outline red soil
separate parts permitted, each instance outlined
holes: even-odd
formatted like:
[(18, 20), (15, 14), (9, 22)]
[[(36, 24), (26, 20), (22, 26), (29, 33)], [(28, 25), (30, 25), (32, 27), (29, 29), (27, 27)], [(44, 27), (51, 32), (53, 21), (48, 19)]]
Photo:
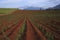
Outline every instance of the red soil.
[(22, 24), (24, 21), (24, 19), (20, 20), (20, 21), (16, 26), (14, 29), (14, 32), (8, 37), (12, 40), (17, 40), (14, 38), (16, 38), (18, 31), (22, 26)]
[(18, 22), (20, 23), (15, 24), (17, 25), (12, 26), (12, 28), (6, 31), (4, 34), (8, 34), (8, 37), (12, 40), (17, 40), (15, 39), (18, 31), (21, 27), (23, 22), (24, 22), (24, 19), (22, 19)]
[(41, 25), (43, 29), (44, 29), (48, 32), (54, 34), (55, 35), (57, 36), (55, 36), (57, 40), (60, 40), (59, 36), (60, 38), (60, 36), (57, 31), (57, 30), (50, 26), (46, 24), (44, 24), (39, 21), (37, 20), (39, 19), (35, 19), (36, 22)]
[(28, 20), (30, 23), (37, 34), (38, 37), (42, 40), (48, 40), (46, 38), (40, 30), (29, 20)]
[(37, 40), (37, 37), (35, 33), (33, 28), (32, 27), (32, 26), (27, 19), (27, 25), (26, 36), (26, 40)]
[(21, 28), (24, 21), (24, 18), (20, 19), (20, 20), (15, 26), (14, 24), (7, 30), (0, 35), (0, 40), (3, 40), (1, 39), (5, 40), (3, 39), (3, 35), (5, 35), (11, 40), (17, 40), (14, 38), (16, 38), (18, 31), (19, 29), (20, 31), (20, 27)]

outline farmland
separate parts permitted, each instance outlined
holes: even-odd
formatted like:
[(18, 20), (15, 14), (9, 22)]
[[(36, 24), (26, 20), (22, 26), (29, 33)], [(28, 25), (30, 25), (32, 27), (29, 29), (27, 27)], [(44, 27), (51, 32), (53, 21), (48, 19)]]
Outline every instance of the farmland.
[[(7, 13), (9, 15), (6, 15), (0, 16), (0, 40), (60, 40), (59, 36), (60, 38), (60, 10), (15, 10), (15, 11), (9, 14)], [(0, 8), (0, 10), (1, 10), (1, 9)], [(2, 9), (2, 11), (3, 11), (3, 10)], [(8, 10), (7, 9), (7, 11), (8, 11)]]

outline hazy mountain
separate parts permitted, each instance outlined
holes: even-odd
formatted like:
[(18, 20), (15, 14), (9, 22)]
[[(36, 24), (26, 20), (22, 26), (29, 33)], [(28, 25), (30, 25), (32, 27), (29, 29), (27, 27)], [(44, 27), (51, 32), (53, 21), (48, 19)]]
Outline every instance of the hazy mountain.
[(58, 5), (57, 5), (54, 7), (49, 8), (46, 10), (51, 9), (60, 9), (60, 4)]
[(58, 6), (57, 4), (54, 8), (53, 6), (53, 9), (60, 9), (60, 4)]
[(28, 7), (23, 10), (43, 10), (43, 8), (37, 7)]

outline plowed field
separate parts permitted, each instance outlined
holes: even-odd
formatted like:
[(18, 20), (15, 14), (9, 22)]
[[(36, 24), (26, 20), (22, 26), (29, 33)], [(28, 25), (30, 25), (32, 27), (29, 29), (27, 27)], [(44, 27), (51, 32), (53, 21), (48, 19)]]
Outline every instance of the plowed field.
[(34, 10), (36, 11), (30, 10), (16, 10), (16, 11), (8, 15), (4, 15), (0, 16), (0, 40), (60, 40), (60, 11), (54, 10), (55, 11), (51, 10), (49, 11), (47, 10), (48, 11), (44, 11)]

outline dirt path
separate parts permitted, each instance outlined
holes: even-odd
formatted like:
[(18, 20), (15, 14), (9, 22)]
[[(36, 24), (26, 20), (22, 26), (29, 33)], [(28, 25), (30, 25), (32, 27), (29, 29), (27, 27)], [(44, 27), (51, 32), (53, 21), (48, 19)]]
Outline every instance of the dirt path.
[(27, 24), (26, 35), (26, 40), (37, 40), (38, 39), (34, 31), (34, 29), (33, 29), (31, 24), (30, 24), (28, 20), (27, 19)]
[(26, 38), (22, 40), (46, 40), (45, 36), (41, 33), (43, 32), (41, 32), (34, 26), (33, 28), (33, 26), (29, 19), (26, 20), (27, 24), (27, 27), (26, 32), (24, 37)]
[(7, 14), (0, 14), (0, 16), (9, 15)]

